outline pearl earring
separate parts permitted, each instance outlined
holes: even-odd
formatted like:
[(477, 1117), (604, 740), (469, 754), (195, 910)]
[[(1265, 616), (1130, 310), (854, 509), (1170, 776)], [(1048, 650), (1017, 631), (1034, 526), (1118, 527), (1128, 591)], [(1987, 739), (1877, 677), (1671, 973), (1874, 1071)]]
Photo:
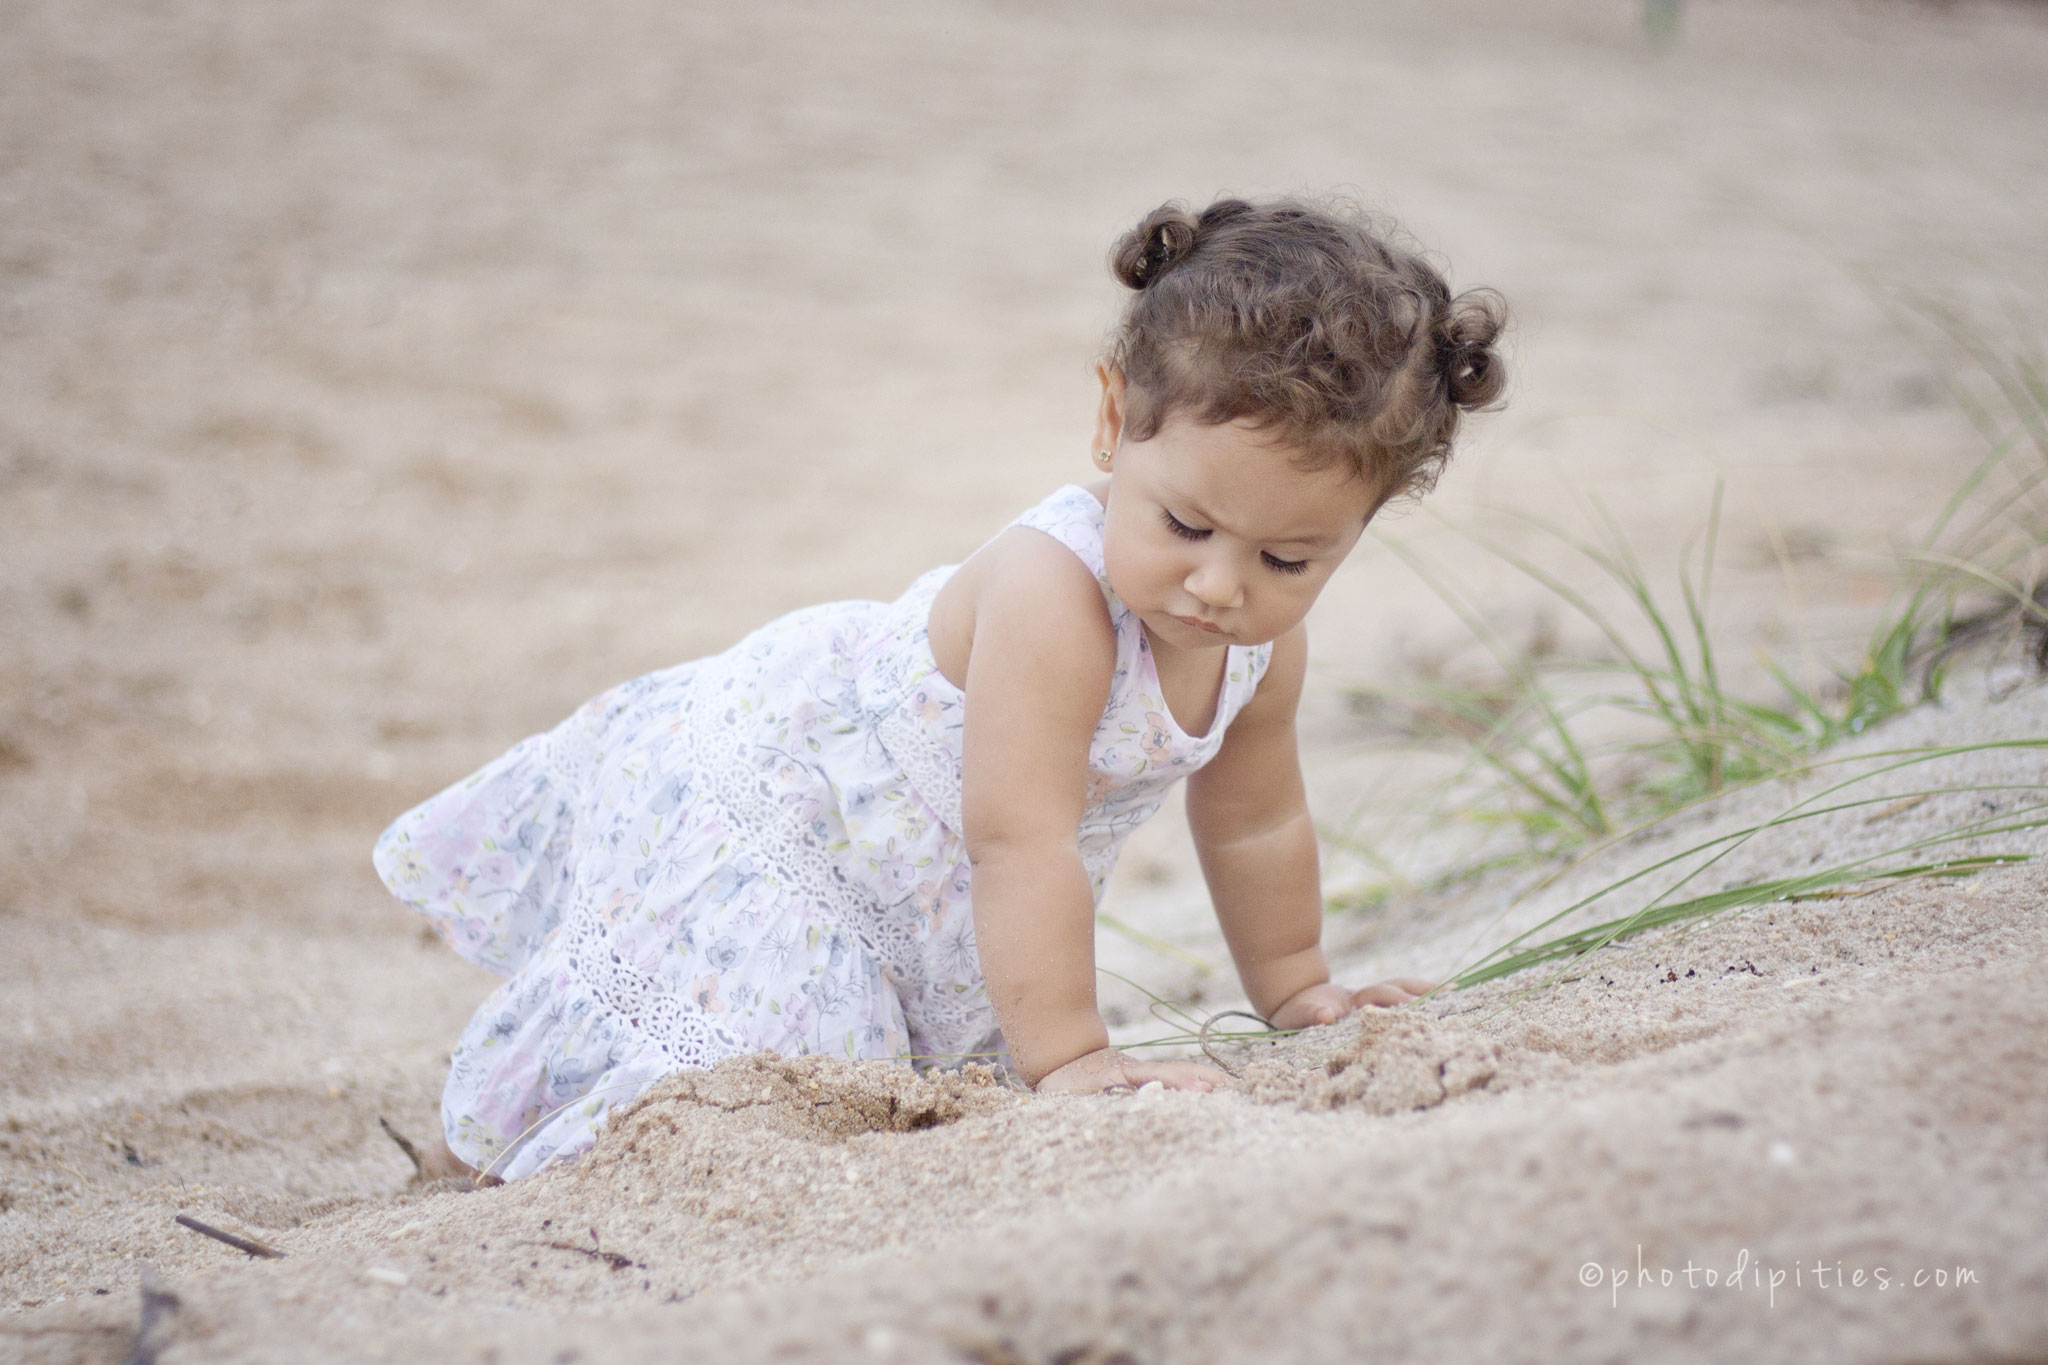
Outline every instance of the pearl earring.
[(1109, 463), (1112, 457), (1111, 452), (1107, 450), (1102, 450), (1097, 452), (1095, 458), (1098, 463), (1106, 467)]

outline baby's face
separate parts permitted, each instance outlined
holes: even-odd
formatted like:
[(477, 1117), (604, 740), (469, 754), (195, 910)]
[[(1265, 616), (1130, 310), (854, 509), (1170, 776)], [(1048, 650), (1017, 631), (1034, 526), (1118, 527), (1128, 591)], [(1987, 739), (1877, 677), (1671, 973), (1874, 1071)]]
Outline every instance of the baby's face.
[(1294, 462), (1294, 452), (1242, 421), (1210, 426), (1175, 415), (1149, 441), (1124, 441), (1114, 452), (1105, 522), (1105, 564), (1112, 589), (1138, 615), (1157, 644), (1185, 650), (1259, 644), (1273, 640), (1297, 625), (1361, 534), (1377, 504), (1376, 491), (1342, 465), (1308, 472)]

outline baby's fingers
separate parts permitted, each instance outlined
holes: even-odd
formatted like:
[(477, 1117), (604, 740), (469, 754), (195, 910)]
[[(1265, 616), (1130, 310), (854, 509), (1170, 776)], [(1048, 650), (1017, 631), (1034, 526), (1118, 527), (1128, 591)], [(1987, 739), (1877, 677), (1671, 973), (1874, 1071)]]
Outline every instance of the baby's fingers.
[(1396, 978), (1363, 988), (1352, 994), (1353, 1006), (1372, 1006), (1389, 1007), (1407, 1003), (1434, 988), (1435, 983), (1415, 978)]

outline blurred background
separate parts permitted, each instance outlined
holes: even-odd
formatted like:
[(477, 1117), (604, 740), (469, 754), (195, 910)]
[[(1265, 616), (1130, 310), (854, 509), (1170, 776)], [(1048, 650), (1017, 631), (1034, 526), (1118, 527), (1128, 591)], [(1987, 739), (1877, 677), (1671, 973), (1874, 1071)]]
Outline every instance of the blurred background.
[[(1659, 573), (1701, 532), (1717, 482), (1725, 489), (1717, 619), (1819, 678), (1860, 641), (1897, 558), (1985, 444), (1950, 391), (1965, 368), (1910, 303), (1933, 301), (1996, 336), (2035, 336), (2048, 299), (2048, 8), (2000, 3), (1211, 3), (592, 4), (21, 0), (0, 11), (0, 818), (1, 1078), (28, 1097), (162, 1071), (219, 1079), (437, 1051), (480, 996), (480, 974), (427, 949), (368, 869), (369, 842), (391, 817), (618, 680), (725, 646), (779, 612), (825, 599), (894, 596), (923, 568), (960, 558), (1060, 482), (1087, 479), (1095, 355), (1120, 299), (1102, 263), (1110, 240), (1163, 198), (1343, 190), (1396, 217), (1465, 285), (1499, 288), (1515, 310), (1508, 409), (1473, 423), (1441, 491), (1389, 529), (1463, 574), (1503, 632), (1584, 645), (1483, 543), (1545, 544), (1502, 510), (1580, 523), (1597, 497)], [(1334, 819), (1385, 788), (1388, 761), (1360, 736), (1351, 692), (1458, 670), (1471, 637), (1384, 545), (1365, 546), (1318, 606), (1305, 740), (1320, 812)], [(1202, 893), (1170, 819), (1132, 851), (1111, 908), (1164, 933)]]

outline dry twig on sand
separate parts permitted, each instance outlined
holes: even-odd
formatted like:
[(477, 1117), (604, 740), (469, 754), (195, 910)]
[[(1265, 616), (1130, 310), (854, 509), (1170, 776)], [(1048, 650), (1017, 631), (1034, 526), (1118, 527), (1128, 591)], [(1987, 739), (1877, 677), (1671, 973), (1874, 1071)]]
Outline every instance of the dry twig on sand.
[(524, 1241), (520, 1245), (537, 1246), (576, 1253), (604, 1263), (614, 1272), (638, 1265), (645, 1270), (645, 1265), (636, 1262), (629, 1256), (617, 1252), (604, 1250), (597, 1230), (593, 1227), (590, 1231), (592, 1245), (588, 1247), (575, 1243), (560, 1240), (546, 1241)]
[(285, 1257), (286, 1253), (261, 1242), (221, 1230), (184, 1214), (178, 1214), (174, 1220), (182, 1226), (242, 1251), (253, 1257), (280, 1259)]
[(417, 1176), (421, 1179), (427, 1178), (422, 1156), (418, 1149), (414, 1144), (391, 1125), (387, 1118), (380, 1116), (378, 1121), (381, 1128), (411, 1161)]

